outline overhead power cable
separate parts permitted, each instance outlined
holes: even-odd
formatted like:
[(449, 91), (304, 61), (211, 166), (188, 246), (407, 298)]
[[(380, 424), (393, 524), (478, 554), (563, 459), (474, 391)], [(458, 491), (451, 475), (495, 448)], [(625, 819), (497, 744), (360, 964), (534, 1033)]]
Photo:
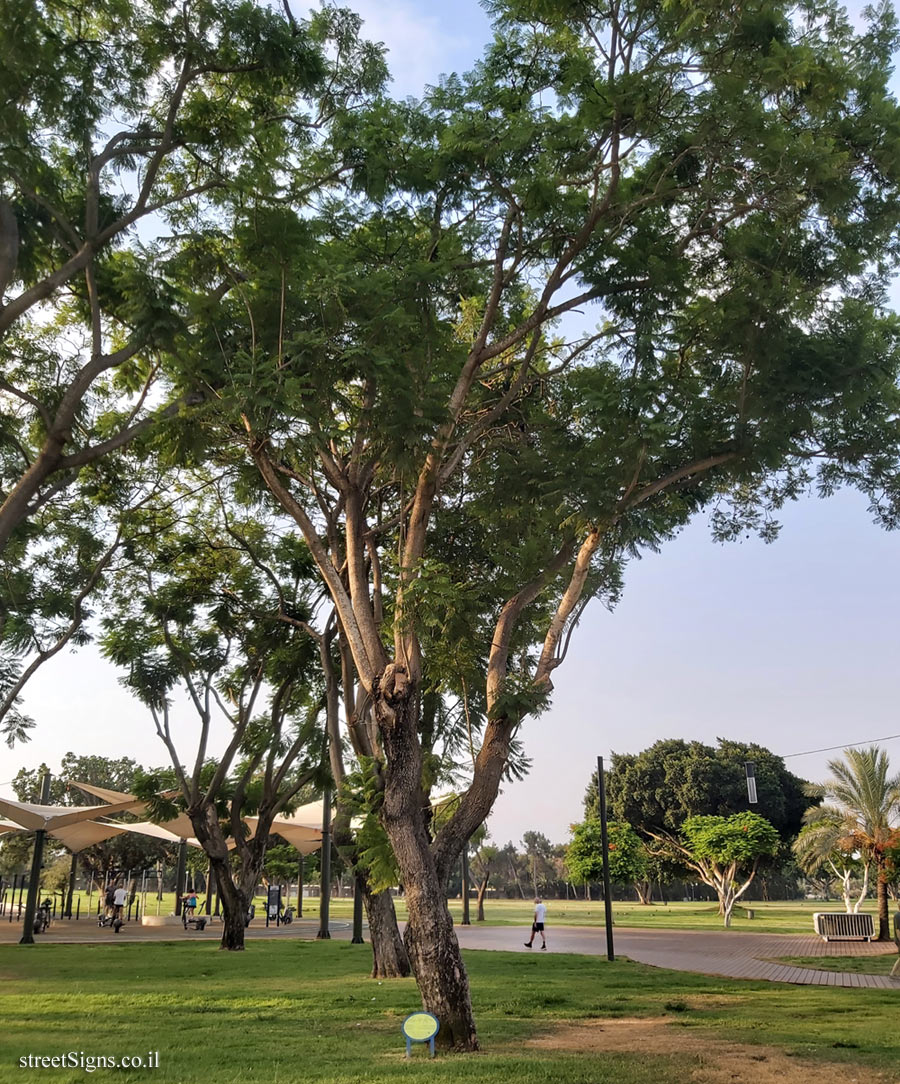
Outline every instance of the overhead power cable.
[(900, 738), (900, 734), (896, 734), (889, 736), (863, 741), (852, 743), (848, 743), (790, 754), (783, 755), (781, 759), (787, 759), (819, 753), (856, 747), (864, 745), (871, 745)]

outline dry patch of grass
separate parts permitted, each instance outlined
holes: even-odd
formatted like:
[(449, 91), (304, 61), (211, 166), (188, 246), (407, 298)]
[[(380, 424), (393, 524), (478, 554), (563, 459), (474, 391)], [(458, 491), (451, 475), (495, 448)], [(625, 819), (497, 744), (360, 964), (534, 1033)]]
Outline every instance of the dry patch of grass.
[(868, 1070), (858, 1072), (846, 1064), (835, 1064), (793, 1056), (782, 1048), (717, 1039), (708, 1033), (677, 1026), (670, 1017), (586, 1021), (562, 1024), (552, 1030), (523, 1042), (524, 1047), (543, 1051), (661, 1055), (665, 1056), (682, 1055), (696, 1063), (687, 1079), (693, 1084), (743, 1084), (751, 1078), (754, 1084), (830, 1084), (887, 1084), (897, 1078)]

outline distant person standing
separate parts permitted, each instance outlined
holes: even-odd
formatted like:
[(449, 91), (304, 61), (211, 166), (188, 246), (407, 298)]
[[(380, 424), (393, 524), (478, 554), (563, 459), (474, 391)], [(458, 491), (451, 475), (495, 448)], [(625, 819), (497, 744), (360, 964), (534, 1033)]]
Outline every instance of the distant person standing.
[(124, 919), (124, 910), (127, 898), (127, 890), (123, 885), (119, 884), (115, 889), (114, 894), (114, 918), (120, 919)]
[(547, 947), (545, 935), (545, 918), (547, 909), (540, 898), (535, 898), (535, 907), (530, 940), (524, 943), (526, 947), (531, 948), (536, 934), (540, 933), (542, 940), (541, 950), (546, 950)]

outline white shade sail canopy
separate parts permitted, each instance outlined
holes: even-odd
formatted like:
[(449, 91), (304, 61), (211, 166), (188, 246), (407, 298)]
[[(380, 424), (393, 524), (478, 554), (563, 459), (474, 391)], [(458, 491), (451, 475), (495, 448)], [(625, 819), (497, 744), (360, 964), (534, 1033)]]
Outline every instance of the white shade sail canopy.
[(61, 841), (71, 852), (77, 853), (89, 847), (124, 833), (128, 830), (123, 826), (112, 824), (108, 824), (98, 821), (86, 821), (51, 829), (50, 834)]
[(108, 803), (115, 803), (128, 800), (136, 800), (133, 795), (124, 792), (120, 792), (84, 782), (73, 782), (70, 786), (74, 786), (83, 791)]
[[(190, 818), (184, 813), (159, 825), (148, 821), (131, 824), (119, 824), (93, 819), (98, 815), (107, 816), (122, 812), (142, 812), (148, 803), (132, 795), (86, 783), (80, 782), (73, 785), (108, 804), (79, 807), (47, 806), (0, 798), (0, 812), (6, 819), (0, 821), (0, 834), (8, 832), (46, 830), (75, 854), (97, 843), (128, 832), (147, 836), (171, 843), (177, 843), (184, 839), (191, 847), (203, 849), (194, 835)], [(271, 829), (303, 855), (319, 850), (322, 843), (322, 806), (319, 802), (306, 804), (290, 814), (284, 814), (274, 820)], [(249, 817), (244, 820), (252, 838), (258, 828), (258, 817)], [(229, 850), (236, 846), (234, 840), (229, 840)]]
[(273, 825), (272, 831), (277, 833), (296, 850), (303, 855), (307, 855), (321, 849), (322, 843), (321, 834), (318, 839), (306, 839), (301, 837), (297, 837), (288, 830)]
[[(322, 834), (321, 830), (298, 824), (294, 821), (286, 818), (277, 818), (272, 822), (271, 833), (276, 833), (302, 854), (309, 854), (321, 847), (322, 839)], [(255, 834), (258, 828), (258, 817), (249, 817), (244, 819), (249, 828), (251, 837)]]
[[(129, 800), (140, 802), (134, 812), (143, 812), (146, 808), (146, 802), (141, 802), (132, 795), (82, 782), (76, 782), (72, 784), (87, 793), (113, 804)], [(176, 839), (188, 839), (193, 837), (194, 830), (189, 817), (185, 814), (181, 814), (174, 819), (163, 822), (161, 826), (167, 829)], [(169, 798), (176, 795), (178, 791), (165, 791), (161, 796)], [(106, 813), (113, 812), (107, 808)]]
[(310, 803), (300, 807), (292, 813), (281, 813), (277, 819), (281, 822), (290, 822), (294, 824), (319, 830), (320, 834), (323, 822), (323, 810), (322, 801)]
[(106, 805), (81, 807), (47, 806), (0, 798), (0, 814), (25, 829), (31, 831), (45, 830), (50, 832), (55, 828), (88, 820), (98, 815), (106, 815), (133, 810), (143, 804), (132, 796), (125, 796), (129, 799)]
[(162, 841), (177, 844), (183, 840), (189, 845), (202, 850), (202, 846), (197, 839), (189, 835), (180, 835), (171, 831), (166, 825), (158, 825), (151, 822), (141, 822), (120, 826), (125, 831), (152, 837)]

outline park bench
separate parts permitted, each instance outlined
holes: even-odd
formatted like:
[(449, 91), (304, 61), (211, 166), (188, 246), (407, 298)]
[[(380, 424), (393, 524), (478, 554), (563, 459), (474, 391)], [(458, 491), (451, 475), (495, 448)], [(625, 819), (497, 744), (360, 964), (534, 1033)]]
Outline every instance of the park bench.
[(815, 912), (813, 916), (815, 932), (825, 941), (858, 939), (871, 941), (875, 935), (874, 925), (872, 916), (866, 913), (852, 914), (837, 912), (832, 913), (824, 912)]

